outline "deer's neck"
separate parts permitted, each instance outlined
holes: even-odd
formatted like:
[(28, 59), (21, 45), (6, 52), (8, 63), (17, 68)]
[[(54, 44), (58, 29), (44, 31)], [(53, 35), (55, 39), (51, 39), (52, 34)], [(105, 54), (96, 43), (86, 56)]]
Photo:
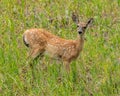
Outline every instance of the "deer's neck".
[(77, 46), (80, 52), (82, 50), (84, 43), (84, 36), (83, 36), (79, 34), (76, 41), (77, 41)]

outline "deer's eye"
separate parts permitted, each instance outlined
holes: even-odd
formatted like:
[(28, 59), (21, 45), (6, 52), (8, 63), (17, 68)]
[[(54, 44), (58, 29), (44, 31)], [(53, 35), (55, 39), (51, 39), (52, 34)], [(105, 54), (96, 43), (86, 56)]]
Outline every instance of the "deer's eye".
[(82, 27), (85, 29), (86, 29), (86, 27)]
[(79, 27), (79, 25), (76, 26)]

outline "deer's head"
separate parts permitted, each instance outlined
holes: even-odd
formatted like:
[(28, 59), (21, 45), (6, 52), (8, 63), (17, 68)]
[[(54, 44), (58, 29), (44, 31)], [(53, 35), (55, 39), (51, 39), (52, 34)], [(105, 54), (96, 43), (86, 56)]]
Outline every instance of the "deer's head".
[(79, 22), (79, 20), (77, 16), (73, 14), (72, 18), (75, 23), (76, 23), (77, 27), (77, 31), (80, 35), (84, 35), (85, 31), (89, 25), (93, 22), (93, 18), (90, 18), (86, 23), (84, 22)]

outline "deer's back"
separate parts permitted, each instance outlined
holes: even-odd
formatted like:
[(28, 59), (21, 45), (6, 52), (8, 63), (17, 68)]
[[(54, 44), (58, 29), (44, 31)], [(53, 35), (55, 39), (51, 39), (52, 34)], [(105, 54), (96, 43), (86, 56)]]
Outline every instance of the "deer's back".
[(51, 33), (44, 29), (39, 29), (33, 28), (35, 29), (30, 29), (25, 31), (23, 35), (24, 42), (26, 45), (33, 46), (37, 44), (41, 46), (45, 45), (48, 39), (53, 37), (55, 36), (51, 34)]

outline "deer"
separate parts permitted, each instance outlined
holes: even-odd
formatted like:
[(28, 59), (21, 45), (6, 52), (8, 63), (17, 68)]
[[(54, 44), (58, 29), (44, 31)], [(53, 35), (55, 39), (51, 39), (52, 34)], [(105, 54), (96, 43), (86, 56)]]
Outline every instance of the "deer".
[(77, 59), (79, 55), (83, 49), (84, 43), (84, 35), (87, 28), (92, 22), (93, 20), (93, 18), (91, 18), (86, 22), (79, 22), (79, 20), (74, 14), (72, 18), (75, 23), (76, 23), (77, 27), (77, 39), (73, 40), (69, 40), (62, 38), (61, 38), (58, 36), (53, 34), (49, 31), (45, 29), (41, 28), (35, 28), (26, 30), (23, 34), (23, 40), (25, 45), (30, 49), (29, 53), (29, 57), (31, 57), (33, 61), (34, 60), (38, 57), (40, 56), (43, 57), (47, 54), (51, 58), (53, 58), (63, 62), (63, 64), (67, 72), (70, 72), (70, 64), (73, 60)]

